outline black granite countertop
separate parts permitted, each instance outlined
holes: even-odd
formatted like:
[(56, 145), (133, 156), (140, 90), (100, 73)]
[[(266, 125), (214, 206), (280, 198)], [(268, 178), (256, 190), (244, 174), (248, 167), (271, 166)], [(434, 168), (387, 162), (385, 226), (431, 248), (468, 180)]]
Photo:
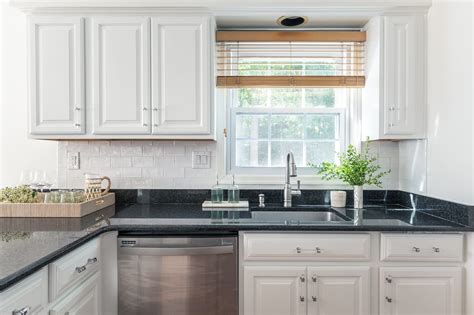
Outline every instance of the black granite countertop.
[[(164, 203), (148, 204), (131, 203), (112, 206), (83, 218), (73, 219), (32, 218), (34, 219), (0, 218), (0, 291), (5, 289), (100, 234), (109, 231), (118, 231), (122, 234), (155, 234), (159, 235), (194, 234), (236, 234), (240, 231), (386, 231), (409, 232), (465, 232), (474, 231), (474, 222), (470, 208), (450, 210), (448, 215), (438, 208), (414, 209), (398, 204), (386, 204), (369, 206), (361, 210), (346, 208), (332, 209), (328, 206), (314, 206), (312, 211), (333, 211), (348, 220), (342, 223), (324, 223), (316, 224), (308, 222), (290, 221), (262, 221), (252, 219), (249, 212), (240, 212), (239, 219), (232, 221), (227, 219), (219, 220), (211, 219), (211, 213), (202, 211), (200, 203)], [(306, 207), (295, 207), (292, 211), (310, 210)], [(270, 204), (265, 210), (274, 210)]]

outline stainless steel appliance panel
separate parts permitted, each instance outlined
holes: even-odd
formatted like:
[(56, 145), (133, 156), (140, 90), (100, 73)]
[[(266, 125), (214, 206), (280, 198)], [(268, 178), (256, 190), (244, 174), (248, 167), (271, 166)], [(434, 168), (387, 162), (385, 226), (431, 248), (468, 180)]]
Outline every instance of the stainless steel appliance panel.
[(119, 315), (143, 314), (158, 315), (238, 315), (237, 252), (237, 237), (150, 237), (119, 237), (118, 241), (119, 265)]

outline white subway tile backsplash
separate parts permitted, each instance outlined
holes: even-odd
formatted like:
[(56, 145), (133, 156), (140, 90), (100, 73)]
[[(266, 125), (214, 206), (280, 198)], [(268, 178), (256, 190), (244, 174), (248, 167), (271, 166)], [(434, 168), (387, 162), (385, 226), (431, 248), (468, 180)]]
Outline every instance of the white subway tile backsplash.
[(112, 157), (111, 160), (111, 167), (132, 167), (132, 158), (130, 157)]
[(184, 155), (185, 153), (185, 142), (182, 143), (178, 141), (176, 142), (169, 142), (164, 144), (164, 153), (170, 155)]
[(163, 175), (164, 177), (173, 178), (184, 178), (185, 176), (184, 168), (175, 167), (172, 167), (168, 168), (164, 168), (164, 172)]
[(142, 172), (141, 168), (122, 168), (121, 171), (121, 176), (124, 177), (140, 177), (142, 176)]
[(133, 145), (129, 145), (131, 146), (121, 146), (121, 155), (124, 156), (141, 156), (143, 153), (143, 148), (139, 146)]
[(134, 168), (148, 167), (152, 167), (154, 165), (154, 161), (153, 157), (133, 157), (132, 160), (132, 164)]

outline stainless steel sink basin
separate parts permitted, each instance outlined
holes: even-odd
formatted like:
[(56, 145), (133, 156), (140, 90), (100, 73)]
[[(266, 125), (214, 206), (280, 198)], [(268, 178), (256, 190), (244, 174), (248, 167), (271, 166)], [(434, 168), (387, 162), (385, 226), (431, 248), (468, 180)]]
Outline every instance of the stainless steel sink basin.
[(346, 219), (338, 215), (334, 212), (330, 211), (252, 211), (251, 214), (252, 218), (259, 221), (272, 222), (290, 221), (311, 222), (336, 222), (347, 221)]

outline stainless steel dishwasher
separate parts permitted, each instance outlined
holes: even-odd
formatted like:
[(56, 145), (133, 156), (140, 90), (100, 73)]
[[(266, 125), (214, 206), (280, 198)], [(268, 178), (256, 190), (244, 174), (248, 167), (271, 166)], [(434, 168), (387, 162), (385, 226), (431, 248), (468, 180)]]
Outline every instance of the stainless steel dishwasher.
[(204, 237), (199, 236), (185, 237), (161, 237), (119, 236), (118, 241), (119, 303), (119, 315), (139, 315), (238, 315), (238, 300), (237, 237), (222, 236)]

